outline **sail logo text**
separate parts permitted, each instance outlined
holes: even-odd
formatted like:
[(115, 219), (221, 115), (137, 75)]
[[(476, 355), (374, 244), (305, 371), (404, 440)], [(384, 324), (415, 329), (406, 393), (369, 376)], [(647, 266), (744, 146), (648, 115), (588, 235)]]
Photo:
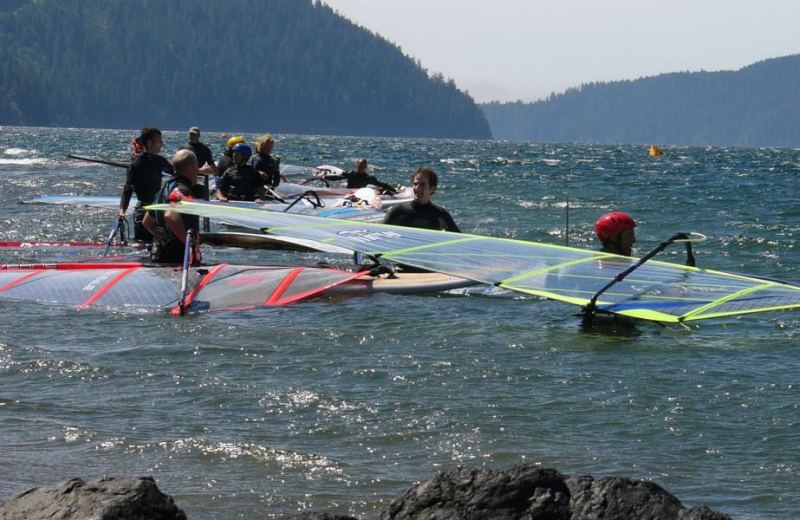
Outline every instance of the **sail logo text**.
[(359, 242), (368, 243), (374, 242), (379, 240), (382, 238), (402, 238), (403, 235), (392, 231), (371, 231), (367, 229), (359, 229), (355, 230), (344, 230), (337, 233), (339, 235)]

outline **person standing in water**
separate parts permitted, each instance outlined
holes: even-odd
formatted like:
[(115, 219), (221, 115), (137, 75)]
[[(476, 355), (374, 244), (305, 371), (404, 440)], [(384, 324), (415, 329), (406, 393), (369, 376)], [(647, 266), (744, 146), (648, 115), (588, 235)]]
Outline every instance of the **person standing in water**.
[(144, 151), (135, 157), (128, 170), (125, 184), (121, 196), (119, 210), (119, 217), (124, 218), (134, 192), (138, 200), (134, 210), (134, 239), (138, 241), (148, 243), (152, 242), (152, 236), (142, 224), (145, 213), (143, 207), (152, 204), (162, 184), (162, 174), (173, 175), (173, 166), (160, 154), (163, 144), (161, 130), (146, 127), (139, 139)]
[(636, 241), (634, 229), (636, 224), (632, 217), (626, 213), (622, 212), (611, 212), (600, 217), (596, 222), (594, 228), (596, 234), (602, 245), (602, 251), (609, 253), (625, 256), (631, 256), (632, 252), (632, 248)]
[[(189, 229), (194, 232), (193, 256), (190, 261), (192, 265), (199, 265), (200, 261), (199, 242), (199, 217), (170, 211), (149, 211), (145, 217), (144, 224), (154, 237), (151, 261), (159, 263), (179, 264), (183, 262), (184, 251)], [(193, 194), (199, 173), (197, 156), (190, 150), (182, 149), (176, 152), (171, 160), (176, 174), (163, 184), (155, 198), (155, 203), (160, 204), (176, 202), (183, 200), (193, 201)]]
[(438, 176), (432, 168), (418, 168), (412, 176), (412, 182), (414, 194), (414, 200), (408, 203), (400, 204), (392, 207), (382, 223), (403, 226), (455, 232), (461, 232), (450, 215), (445, 209), (435, 205), (430, 200), (436, 191), (438, 183)]

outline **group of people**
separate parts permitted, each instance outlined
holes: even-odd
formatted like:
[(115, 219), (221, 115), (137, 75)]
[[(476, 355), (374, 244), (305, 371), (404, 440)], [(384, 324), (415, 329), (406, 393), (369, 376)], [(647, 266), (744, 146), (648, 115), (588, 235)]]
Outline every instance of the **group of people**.
[(277, 198), (274, 191), (282, 180), (280, 173), (280, 159), (271, 155), (276, 141), (269, 133), (258, 137), (255, 143), (255, 155), (243, 136), (236, 136), (229, 138), (226, 144), (226, 150), (220, 158), (217, 170), (219, 177), (217, 188), (217, 197), (224, 201), (230, 200), (259, 201)]
[[(120, 202), (119, 217), (125, 217), (134, 192), (138, 200), (134, 209), (134, 239), (152, 245), (152, 261), (167, 263), (182, 262), (189, 229), (194, 231), (195, 241), (199, 237), (197, 217), (171, 212), (145, 212), (144, 207), (151, 204), (191, 200), (209, 195), (196, 183), (200, 175), (219, 175), (217, 196), (221, 200), (264, 200), (281, 181), (278, 159), (270, 155), (276, 142), (269, 133), (256, 139), (256, 155), (241, 135), (228, 138), (225, 152), (216, 164), (208, 147), (199, 141), (201, 131), (196, 127), (189, 128), (189, 142), (180, 148), (168, 162), (160, 153), (163, 145), (161, 130), (146, 127), (134, 142), (139, 147), (128, 171)], [(438, 176), (432, 168), (418, 168), (411, 177), (414, 196), (413, 201), (392, 207), (382, 223), (387, 224), (453, 232), (461, 232), (449, 212), (431, 202), (438, 185)], [(635, 240), (635, 221), (626, 213), (613, 212), (599, 217), (594, 228), (604, 252), (630, 257)], [(348, 188), (361, 188), (371, 184), (393, 194), (395, 189), (367, 174), (367, 159), (359, 159), (355, 170), (338, 176), (328, 176), (328, 180), (347, 180)], [(198, 242), (194, 244), (193, 265), (200, 262)]]

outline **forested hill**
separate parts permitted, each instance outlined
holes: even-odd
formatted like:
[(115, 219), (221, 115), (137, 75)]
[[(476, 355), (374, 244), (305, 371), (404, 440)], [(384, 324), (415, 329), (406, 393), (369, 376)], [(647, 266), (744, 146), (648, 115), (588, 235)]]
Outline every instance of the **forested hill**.
[(473, 100), (439, 75), (431, 75), (393, 44), (343, 18), (324, 4), (301, 0), (0, 0), (0, 124), (121, 128), (156, 127), (182, 129), (195, 125), (208, 130), (260, 131), (351, 135), (490, 138), (489, 124)]
[(736, 71), (716, 72), (674, 73), (628, 81), (586, 84), (535, 103), (491, 103), (482, 105), (496, 139), (556, 142), (629, 143), (795, 147), (800, 146), (800, 96), (797, 89), (800, 82), (800, 54), (759, 62)]

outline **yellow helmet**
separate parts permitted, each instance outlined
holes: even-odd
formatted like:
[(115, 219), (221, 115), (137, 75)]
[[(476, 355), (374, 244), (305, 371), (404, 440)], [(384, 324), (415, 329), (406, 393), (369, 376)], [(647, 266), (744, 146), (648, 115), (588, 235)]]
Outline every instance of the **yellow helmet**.
[(233, 146), (239, 143), (245, 143), (246, 141), (244, 137), (242, 136), (234, 136), (230, 138), (229, 138), (226, 145), (228, 150), (232, 150)]

